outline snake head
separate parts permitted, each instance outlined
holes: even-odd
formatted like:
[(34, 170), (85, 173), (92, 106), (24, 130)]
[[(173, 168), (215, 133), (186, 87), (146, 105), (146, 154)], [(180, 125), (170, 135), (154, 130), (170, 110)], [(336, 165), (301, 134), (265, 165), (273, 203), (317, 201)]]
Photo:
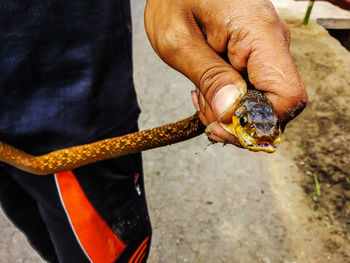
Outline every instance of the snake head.
[(238, 139), (243, 147), (252, 151), (261, 151), (271, 153), (276, 151), (278, 145), (282, 140), (282, 133), (279, 121), (276, 113), (272, 105), (263, 94), (255, 90), (249, 90), (240, 103), (232, 118), (232, 123), (227, 125), (223, 124), (223, 127), (229, 132), (235, 135)]

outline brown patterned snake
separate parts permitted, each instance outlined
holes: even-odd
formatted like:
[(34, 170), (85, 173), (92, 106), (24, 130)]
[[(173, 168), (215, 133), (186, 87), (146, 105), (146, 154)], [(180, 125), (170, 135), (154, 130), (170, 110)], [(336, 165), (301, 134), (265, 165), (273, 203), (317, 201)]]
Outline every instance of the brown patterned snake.
[[(196, 114), (193, 116), (180, 121), (168, 124), (155, 128), (133, 133), (118, 137), (103, 140), (84, 145), (76, 146), (51, 152), (40, 156), (34, 156), (13, 147), (0, 141), (0, 161), (9, 164), (27, 172), (40, 175), (45, 175), (73, 169), (92, 163), (107, 159), (114, 158), (130, 154), (183, 141), (194, 137), (203, 133), (205, 128)], [(254, 151), (274, 152), (278, 143), (282, 140), (280, 127), (274, 110), (272, 106), (263, 94), (254, 90), (248, 90), (247, 94), (242, 99), (233, 117), (233, 123), (224, 127), (238, 138), (244, 148)]]

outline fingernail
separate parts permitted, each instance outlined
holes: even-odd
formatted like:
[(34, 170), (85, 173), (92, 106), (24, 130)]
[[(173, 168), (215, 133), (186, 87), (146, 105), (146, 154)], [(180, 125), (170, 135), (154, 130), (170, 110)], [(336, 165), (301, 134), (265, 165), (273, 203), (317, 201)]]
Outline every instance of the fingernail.
[(205, 134), (208, 136), (209, 136), (213, 133), (211, 131), (211, 127), (212, 127), (214, 123), (210, 123), (209, 126), (208, 124), (205, 130)]
[(230, 110), (232, 106), (234, 106), (237, 100), (243, 96), (242, 88), (237, 87), (236, 85), (230, 84), (225, 86), (218, 90), (213, 99), (212, 106), (215, 112), (218, 116), (218, 117), (222, 117), (224, 114)]
[(198, 104), (198, 99), (196, 91), (192, 90), (191, 92), (191, 96), (193, 104), (197, 112), (201, 111), (200, 110), (199, 103)]

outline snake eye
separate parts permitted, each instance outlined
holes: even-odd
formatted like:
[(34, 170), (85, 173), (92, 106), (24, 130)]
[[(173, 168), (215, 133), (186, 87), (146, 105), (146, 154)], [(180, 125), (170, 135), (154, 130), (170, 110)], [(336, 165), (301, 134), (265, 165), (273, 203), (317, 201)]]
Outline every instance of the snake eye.
[(242, 127), (247, 126), (245, 125), (249, 122), (248, 121), (246, 116), (242, 116), (240, 119), (240, 124)]
[(276, 127), (279, 128), (280, 124), (278, 119), (276, 122)]

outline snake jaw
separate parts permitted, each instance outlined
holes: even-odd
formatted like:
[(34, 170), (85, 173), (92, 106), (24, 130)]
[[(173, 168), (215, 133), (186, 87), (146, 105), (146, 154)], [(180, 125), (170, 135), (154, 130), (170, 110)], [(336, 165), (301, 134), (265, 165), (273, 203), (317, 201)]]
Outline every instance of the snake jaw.
[(282, 136), (281, 131), (278, 137), (272, 142), (274, 143), (263, 141), (261, 142), (247, 134), (239, 124), (239, 120), (237, 118), (233, 118), (233, 122), (232, 123), (227, 125), (222, 123), (221, 124), (222, 127), (227, 131), (232, 134), (236, 136), (243, 147), (251, 151), (257, 152), (260, 151), (271, 153), (275, 152), (277, 149), (278, 144), (282, 141)]
[(276, 151), (277, 149), (277, 144), (272, 144), (268, 142), (264, 142), (258, 143), (260, 142), (255, 142), (255, 139), (246, 134), (243, 135), (243, 133), (237, 130), (236, 131), (237, 137), (244, 148), (245, 148), (251, 151), (258, 152), (256, 151), (261, 151), (269, 153), (272, 153)]

